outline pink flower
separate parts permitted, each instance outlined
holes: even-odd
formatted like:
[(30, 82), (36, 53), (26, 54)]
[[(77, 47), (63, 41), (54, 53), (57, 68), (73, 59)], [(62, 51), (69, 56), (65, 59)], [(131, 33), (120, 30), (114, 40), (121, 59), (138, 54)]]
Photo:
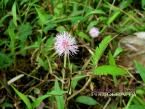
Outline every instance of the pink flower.
[(75, 38), (70, 35), (69, 33), (65, 32), (61, 33), (60, 33), (56, 35), (55, 42), (55, 47), (54, 45), (56, 52), (56, 54), (57, 52), (59, 56), (66, 54), (69, 55), (73, 55), (77, 53), (78, 49), (78, 48)]
[(98, 37), (99, 33), (100, 33), (98, 29), (99, 28), (94, 27), (90, 29), (89, 33), (92, 38)]

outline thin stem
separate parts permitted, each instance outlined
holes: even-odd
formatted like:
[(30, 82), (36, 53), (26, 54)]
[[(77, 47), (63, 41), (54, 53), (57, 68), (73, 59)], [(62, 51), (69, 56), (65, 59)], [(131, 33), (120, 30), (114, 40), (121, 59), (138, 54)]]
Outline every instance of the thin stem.
[(47, 55), (45, 55), (46, 58), (48, 62), (49, 70), (50, 74), (52, 74), (53, 73), (50, 61)]
[(67, 58), (67, 54), (65, 52), (64, 59), (64, 68), (66, 68)]
[(111, 99), (110, 97), (103, 108), (104, 109), (106, 109), (111, 100)]
[(134, 96), (133, 94), (130, 98), (128, 103), (126, 107), (125, 108), (125, 109), (129, 109), (129, 107), (134, 97)]
[(72, 91), (71, 87), (72, 75), (72, 64), (70, 64), (69, 57), (68, 58), (68, 64), (69, 62), (68, 66), (69, 64), (70, 73), (68, 86), (68, 94), (71, 95)]
[(102, 1), (103, 0), (100, 0), (96, 8), (99, 8), (100, 4), (101, 6)]
[(113, 81), (115, 85), (116, 87), (117, 85), (117, 80), (116, 76), (113, 76)]
[(93, 49), (95, 47), (94, 43), (94, 39), (92, 37), (91, 43)]
[(67, 61), (67, 54), (65, 52), (64, 59), (64, 68), (62, 70), (62, 82), (63, 80), (62, 86), (62, 90), (64, 86), (65, 81), (64, 83), (65, 79), (65, 72), (66, 74), (65, 70)]
[(63, 80), (62, 85), (62, 90), (64, 88), (65, 80), (65, 69), (62, 69), (62, 82)]

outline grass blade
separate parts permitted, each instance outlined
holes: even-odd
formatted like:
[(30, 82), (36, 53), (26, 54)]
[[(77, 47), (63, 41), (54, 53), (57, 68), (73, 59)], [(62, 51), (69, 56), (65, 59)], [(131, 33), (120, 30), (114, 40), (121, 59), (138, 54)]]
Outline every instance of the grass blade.
[(25, 104), (26, 104), (27, 108), (28, 109), (32, 109), (32, 106), (30, 101), (27, 96), (17, 90), (15, 87), (11, 86), (16, 93)]
[(14, 24), (17, 26), (17, 16), (16, 7), (16, 3), (15, 1), (12, 7), (12, 11), (13, 19)]
[[(60, 109), (64, 109), (65, 106), (63, 105), (65, 104), (64, 101), (63, 95), (57, 95), (55, 96), (57, 103), (57, 108)], [(56, 81), (55, 84), (55, 89), (58, 93), (62, 93), (62, 90), (60, 89), (58, 81)]]
[(96, 100), (91, 97), (87, 96), (80, 96), (76, 98), (76, 102), (77, 102), (88, 105), (96, 105), (97, 104)]

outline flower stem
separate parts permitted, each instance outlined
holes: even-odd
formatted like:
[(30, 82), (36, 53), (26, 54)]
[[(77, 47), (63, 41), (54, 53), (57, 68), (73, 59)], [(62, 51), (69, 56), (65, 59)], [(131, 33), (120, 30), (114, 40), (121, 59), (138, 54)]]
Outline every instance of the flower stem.
[(67, 54), (65, 52), (64, 59), (64, 68), (66, 68), (67, 58)]
[(65, 70), (67, 62), (67, 54), (65, 52), (64, 59), (64, 68), (62, 70), (62, 80), (63, 78), (62, 88), (63, 90), (65, 79)]
[(63, 67), (62, 72), (62, 90), (64, 88), (65, 80), (65, 69)]

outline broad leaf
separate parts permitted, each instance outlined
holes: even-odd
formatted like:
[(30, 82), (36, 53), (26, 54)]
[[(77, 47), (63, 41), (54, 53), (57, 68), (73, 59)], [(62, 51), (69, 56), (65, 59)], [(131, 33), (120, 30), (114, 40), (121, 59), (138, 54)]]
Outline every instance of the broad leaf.
[(118, 66), (110, 65), (102, 65), (104, 66), (100, 66), (96, 68), (93, 72), (93, 74), (98, 75), (111, 75), (115, 76), (127, 74), (127, 70)]
[(32, 26), (28, 23), (24, 24), (23, 24), (19, 26), (18, 31), (18, 35), (17, 35), (19, 40), (22, 42), (25, 42), (28, 36), (31, 35), (32, 31)]
[(7, 54), (1, 53), (0, 51), (0, 69), (9, 67), (13, 62), (13, 60), (11, 56)]

